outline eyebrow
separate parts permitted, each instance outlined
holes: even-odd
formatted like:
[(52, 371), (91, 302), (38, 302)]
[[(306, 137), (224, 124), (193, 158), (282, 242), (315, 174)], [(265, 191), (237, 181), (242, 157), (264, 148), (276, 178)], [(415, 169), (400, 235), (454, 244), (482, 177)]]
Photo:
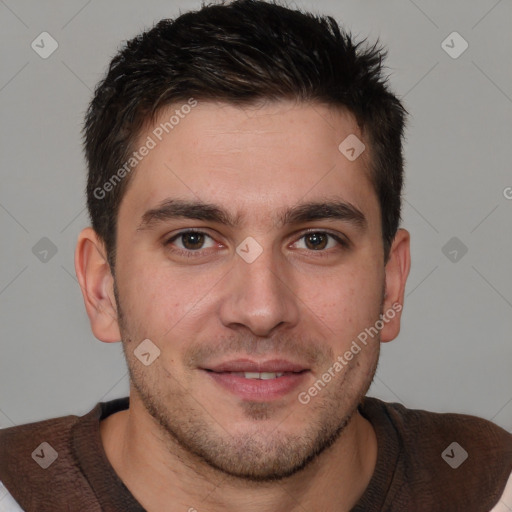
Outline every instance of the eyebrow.
[[(173, 198), (164, 200), (155, 208), (147, 210), (142, 216), (137, 231), (148, 230), (165, 221), (182, 218), (213, 222), (233, 228), (239, 226), (243, 218), (240, 214), (234, 216), (219, 205), (197, 201), (193, 201)], [(331, 200), (305, 202), (282, 210), (275, 220), (275, 225), (279, 227), (328, 219), (346, 222), (361, 230), (367, 229), (367, 220), (363, 212), (350, 203), (339, 199), (329, 199)]]

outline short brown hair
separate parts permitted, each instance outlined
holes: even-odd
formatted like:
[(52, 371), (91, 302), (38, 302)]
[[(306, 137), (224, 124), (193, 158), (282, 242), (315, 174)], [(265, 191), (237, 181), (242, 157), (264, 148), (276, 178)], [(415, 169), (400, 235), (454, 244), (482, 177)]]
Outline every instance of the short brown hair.
[(267, 100), (293, 100), (345, 107), (353, 113), (371, 149), (370, 177), (380, 203), (385, 261), (400, 222), (403, 175), (402, 141), (406, 112), (400, 101), (389, 90), (382, 72), (382, 60), (386, 53), (376, 45), (366, 46), (366, 40), (354, 45), (351, 35), (343, 31), (332, 17), (315, 15), (259, 0), (237, 0), (230, 3), (203, 5), (201, 9), (158, 22), (154, 27), (127, 42), (112, 60), (105, 78), (98, 84), (86, 115), (84, 130), (84, 146), (88, 166), (87, 203), (93, 228), (105, 244), (110, 264), (114, 270), (118, 210), (131, 175), (123, 171), (119, 184), (111, 182), (128, 158), (142, 127), (170, 103), (186, 102), (190, 99), (221, 101), (244, 106)]

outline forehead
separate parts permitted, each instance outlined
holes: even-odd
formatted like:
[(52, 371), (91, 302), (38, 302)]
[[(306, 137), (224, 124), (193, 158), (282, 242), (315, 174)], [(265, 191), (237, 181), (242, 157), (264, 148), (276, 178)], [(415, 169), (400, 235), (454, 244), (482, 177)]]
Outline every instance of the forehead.
[(366, 150), (352, 162), (339, 148), (343, 141), (364, 140), (353, 116), (346, 111), (318, 104), (299, 104), (288, 102), (277, 102), (258, 107), (239, 107), (229, 104), (198, 101), (194, 108), (183, 108), (183, 104), (175, 104), (160, 113), (154, 124), (145, 127), (139, 137), (135, 148), (151, 147), (139, 161), (121, 205), (120, 214), (126, 209), (140, 215), (171, 197), (221, 204), (244, 221), (244, 215), (261, 220), (267, 217), (272, 218), (277, 210), (282, 211), (283, 205), (292, 205), (334, 195), (366, 211), (367, 216), (378, 215), (378, 203), (367, 172), (369, 156)]

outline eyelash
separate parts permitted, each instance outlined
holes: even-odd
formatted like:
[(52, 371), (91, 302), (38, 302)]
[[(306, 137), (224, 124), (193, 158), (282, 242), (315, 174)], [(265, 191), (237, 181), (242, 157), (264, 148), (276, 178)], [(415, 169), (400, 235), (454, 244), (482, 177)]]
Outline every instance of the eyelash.
[[(349, 243), (339, 236), (326, 231), (312, 229), (303, 233), (297, 240), (297, 241), (310, 234), (325, 234), (337, 241), (343, 249), (349, 249)], [(204, 231), (193, 229), (187, 229), (189, 230), (182, 231), (174, 235), (163, 243), (166, 248), (173, 242), (181, 236), (191, 233), (196, 233), (205, 235), (212, 239), (214, 238)], [(189, 258), (199, 257), (204, 255), (201, 249), (195, 250), (186, 250), (173, 248), (172, 251), (173, 252), (186, 257)], [(315, 252), (317, 257), (324, 257), (329, 256), (330, 253), (324, 250), (315, 251), (311, 250), (308, 252)]]

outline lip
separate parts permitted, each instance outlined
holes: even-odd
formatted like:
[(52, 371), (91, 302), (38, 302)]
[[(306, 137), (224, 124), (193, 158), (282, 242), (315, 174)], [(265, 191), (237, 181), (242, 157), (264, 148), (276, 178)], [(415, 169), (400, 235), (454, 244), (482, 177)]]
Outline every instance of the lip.
[[(259, 362), (246, 359), (239, 359), (225, 362), (206, 368), (201, 368), (208, 378), (213, 380), (217, 385), (245, 401), (266, 402), (276, 400), (284, 397), (300, 386), (304, 387), (311, 371), (299, 364), (284, 360), (273, 359)], [(282, 376), (267, 380), (259, 379), (249, 379), (231, 372), (285, 373)]]
[(261, 361), (255, 361), (248, 359), (237, 359), (228, 361), (202, 368), (203, 369), (218, 373), (227, 372), (268, 372), (273, 373), (296, 372), (301, 372), (308, 369), (306, 366), (286, 360), (280, 359), (276, 359)]

